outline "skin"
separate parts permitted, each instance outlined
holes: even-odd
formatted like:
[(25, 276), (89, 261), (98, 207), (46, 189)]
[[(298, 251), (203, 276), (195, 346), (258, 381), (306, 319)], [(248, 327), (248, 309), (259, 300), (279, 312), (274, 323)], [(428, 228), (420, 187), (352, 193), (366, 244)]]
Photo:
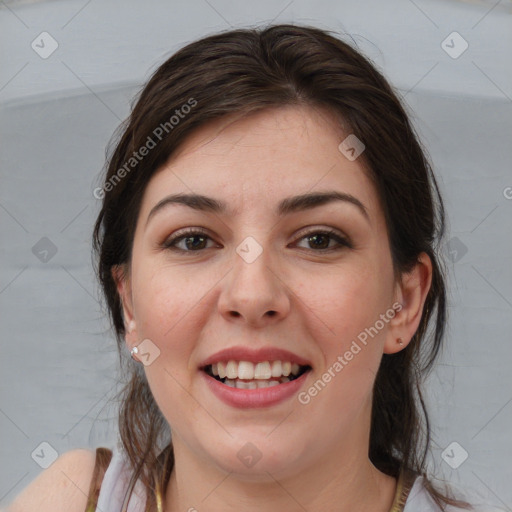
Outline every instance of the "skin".
[[(166, 510), (251, 511), (291, 511), (360, 510), (389, 511), (396, 489), (396, 480), (375, 469), (368, 457), (372, 387), (382, 355), (404, 349), (418, 327), (433, 271), (428, 256), (422, 253), (415, 268), (398, 282), (394, 278), (387, 231), (379, 199), (360, 158), (350, 162), (337, 148), (346, 135), (328, 112), (308, 107), (289, 106), (261, 112), (242, 119), (224, 118), (200, 127), (152, 178), (145, 190), (133, 244), (133, 255), (129, 265), (113, 269), (129, 329), (126, 338), (128, 349), (149, 338), (161, 353), (145, 370), (153, 395), (172, 430), (176, 464), (169, 483)], [(240, 344), (250, 347), (274, 346), (287, 349), (311, 361), (313, 369), (301, 391), (307, 390), (350, 346), (360, 332), (374, 324), (397, 301), (403, 309), (305, 406), (294, 397), (266, 409), (235, 409), (218, 400), (204, 383), (197, 366), (208, 356), (224, 348)], [(368, 219), (350, 202), (334, 202), (278, 218), (274, 213), (277, 204), (286, 197), (327, 190), (349, 193), (365, 205)], [(236, 215), (199, 212), (183, 205), (169, 205), (147, 220), (150, 210), (165, 197), (178, 192), (193, 192), (224, 200)], [(209, 238), (178, 241), (180, 253), (161, 246), (173, 233), (188, 227), (204, 227)], [(235, 250), (249, 235), (257, 241), (264, 252), (250, 265)], [(244, 467), (236, 454), (247, 442), (254, 444), (263, 456), (253, 467)], [(330, 228), (351, 241), (352, 247), (341, 246), (332, 238), (322, 238), (316, 245), (306, 236)], [(340, 250), (321, 251), (324, 246)]]

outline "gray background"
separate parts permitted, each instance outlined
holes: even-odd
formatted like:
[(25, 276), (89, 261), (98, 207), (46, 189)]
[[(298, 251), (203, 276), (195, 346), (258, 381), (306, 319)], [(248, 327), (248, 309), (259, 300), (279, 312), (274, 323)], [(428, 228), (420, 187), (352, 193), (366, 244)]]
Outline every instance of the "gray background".
[[(53, 455), (74, 449), (115, 443), (115, 405), (109, 399), (118, 386), (117, 354), (92, 273), (90, 235), (100, 202), (91, 193), (98, 184), (106, 145), (117, 124), (129, 113), (129, 99), (159, 63), (185, 43), (215, 31), (273, 21), (307, 23), (349, 34), (363, 52), (370, 56), (402, 94), (431, 157), (445, 196), (450, 223), (446, 249), (450, 273), (450, 318), (445, 351), (428, 381), (427, 396), (433, 428), (432, 472), (457, 486), (474, 490), (493, 503), (510, 510), (512, 506), (511, 476), (512, 364), (512, 169), (512, 2), (407, 0), (349, 2), (345, 0), (236, 2), (228, 0), (149, 1), (65, 0), (40, 2), (0, 2), (0, 107), (1, 175), (0, 208), (1, 253), (0, 294), (2, 346), (0, 364), (0, 506), (8, 503), (38, 474)], [(60, 46), (45, 60), (30, 46), (46, 30)], [(441, 44), (455, 30), (470, 47), (454, 59)], [(462, 49), (461, 40), (454, 39), (452, 52)], [(465, 449), (469, 457), (461, 464)]]

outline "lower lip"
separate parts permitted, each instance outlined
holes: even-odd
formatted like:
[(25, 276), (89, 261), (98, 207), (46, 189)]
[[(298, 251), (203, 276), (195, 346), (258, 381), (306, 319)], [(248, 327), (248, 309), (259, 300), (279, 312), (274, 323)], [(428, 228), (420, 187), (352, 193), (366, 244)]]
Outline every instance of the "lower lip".
[(243, 389), (233, 388), (222, 383), (209, 375), (203, 371), (200, 372), (213, 393), (222, 401), (228, 405), (239, 408), (249, 408), (268, 407), (284, 401), (297, 393), (305, 381), (307, 376), (311, 370), (309, 370), (296, 379), (279, 385), (265, 388), (250, 389)]

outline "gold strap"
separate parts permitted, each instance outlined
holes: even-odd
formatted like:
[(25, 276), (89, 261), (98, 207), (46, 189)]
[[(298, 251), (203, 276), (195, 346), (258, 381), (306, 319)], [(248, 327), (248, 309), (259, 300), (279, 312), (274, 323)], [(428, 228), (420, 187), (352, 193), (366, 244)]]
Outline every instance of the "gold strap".
[(162, 494), (158, 480), (156, 482), (156, 498), (157, 512), (163, 512)]
[(393, 503), (389, 512), (403, 512), (409, 493), (413, 486), (415, 479), (416, 481), (417, 473), (403, 469), (400, 472), (397, 484), (397, 487)]

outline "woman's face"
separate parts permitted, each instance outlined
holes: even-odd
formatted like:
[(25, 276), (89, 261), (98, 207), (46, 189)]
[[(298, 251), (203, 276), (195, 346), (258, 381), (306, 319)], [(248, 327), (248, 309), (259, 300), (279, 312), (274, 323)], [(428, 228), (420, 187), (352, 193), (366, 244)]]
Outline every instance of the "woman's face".
[[(176, 457), (187, 457), (203, 465), (247, 475), (268, 471), (275, 476), (292, 475), (316, 464), (335, 464), (336, 459), (367, 454), (373, 384), (383, 352), (398, 351), (392, 319), (401, 296), (395, 284), (386, 227), (376, 192), (359, 159), (350, 162), (338, 148), (345, 137), (327, 113), (309, 108), (289, 107), (265, 111), (231, 123), (222, 118), (196, 131), (169, 162), (153, 176), (144, 193), (133, 244), (133, 254), (127, 278), (119, 284), (126, 318), (134, 321), (134, 328), (126, 337), (129, 348), (139, 344), (146, 360), (145, 370), (155, 400), (171, 426)], [(203, 365), (216, 361), (229, 362), (234, 373), (265, 387), (244, 390), (226, 385), (206, 373)], [(279, 373), (278, 359), (310, 367), (300, 378), (283, 384), (277, 377), (268, 379), (268, 367)], [(165, 200), (176, 194), (208, 196), (212, 202), (194, 201), (192, 206)], [(318, 201), (294, 201), (295, 197), (321, 193), (339, 193), (342, 200)], [(225, 204), (225, 210), (212, 211), (213, 202)], [(241, 351), (217, 356), (220, 351), (233, 348)], [(185, 229), (200, 233), (181, 238)], [(248, 379), (254, 369), (262, 379)], [(238, 362), (270, 362), (259, 366)], [(281, 349), (291, 354), (272, 353), (272, 349)]]

